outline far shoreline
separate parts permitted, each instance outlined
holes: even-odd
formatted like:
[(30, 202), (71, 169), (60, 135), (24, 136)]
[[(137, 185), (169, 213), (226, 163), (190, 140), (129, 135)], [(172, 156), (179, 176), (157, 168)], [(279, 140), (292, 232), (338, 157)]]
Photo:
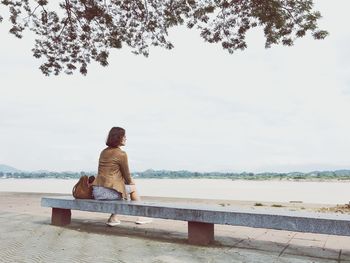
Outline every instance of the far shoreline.
[[(240, 179), (226, 178), (173, 178), (169, 177), (157, 178), (144, 178), (134, 177), (135, 180), (191, 180), (220, 180), (224, 181), (247, 182), (339, 182), (350, 183), (350, 178), (348, 179), (330, 179), (324, 178), (326, 179), (314, 178), (299, 179), (285, 178), (279, 178), (257, 179), (246, 179), (238, 178)], [(72, 178), (66, 177), (68, 178), (52, 177), (36, 177), (24, 178), (4, 177), (0, 177), (0, 181), (3, 180), (53, 180), (51, 179), (60, 180), (74, 180), (78, 181), (80, 179), (78, 178)]]

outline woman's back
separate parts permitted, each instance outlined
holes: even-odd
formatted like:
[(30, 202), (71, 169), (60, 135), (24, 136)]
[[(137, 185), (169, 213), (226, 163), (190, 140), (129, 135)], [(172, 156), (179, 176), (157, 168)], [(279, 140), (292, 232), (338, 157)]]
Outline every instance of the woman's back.
[(117, 147), (107, 147), (101, 152), (99, 160), (98, 170), (98, 174), (93, 184), (93, 185), (97, 186), (101, 186), (113, 189), (121, 193), (122, 193), (123, 197), (126, 197), (125, 188), (125, 184), (131, 184), (131, 178), (128, 166), (127, 156), (126, 153)]
[(98, 171), (98, 175), (110, 177), (110, 176), (114, 176), (119, 173), (120, 173), (120, 163), (123, 158), (123, 155), (125, 155), (125, 152), (118, 148), (107, 147), (101, 152), (99, 160)]

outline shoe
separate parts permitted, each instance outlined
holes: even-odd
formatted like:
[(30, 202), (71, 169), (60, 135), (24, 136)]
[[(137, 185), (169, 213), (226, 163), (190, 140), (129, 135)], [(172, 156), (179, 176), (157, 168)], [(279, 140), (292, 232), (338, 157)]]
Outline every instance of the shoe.
[(145, 217), (140, 217), (134, 222), (137, 224), (147, 224), (153, 222), (153, 220), (149, 218)]
[(108, 221), (107, 220), (106, 225), (111, 226), (111, 227), (116, 226), (121, 224), (122, 223), (118, 220), (119, 221)]

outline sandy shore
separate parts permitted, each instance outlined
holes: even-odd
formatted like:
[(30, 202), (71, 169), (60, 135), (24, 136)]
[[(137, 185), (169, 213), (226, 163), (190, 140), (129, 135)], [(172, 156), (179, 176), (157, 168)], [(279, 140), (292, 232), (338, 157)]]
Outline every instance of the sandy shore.
[[(34, 193), (18, 193), (0, 192), (0, 262), (158, 262), (275, 262), (342, 262), (350, 259), (350, 237), (333, 236), (241, 227), (219, 225), (215, 226), (216, 243), (208, 247), (192, 246), (187, 244), (187, 222), (157, 219), (151, 224), (139, 226), (134, 224), (135, 218), (128, 216), (119, 216), (123, 223), (117, 227), (111, 228), (104, 225), (108, 214), (72, 211), (72, 224), (66, 227), (50, 226), (50, 209), (40, 207), (40, 198), (50, 194)], [(151, 197), (144, 197), (144, 200), (155, 200), (167, 202), (195, 202), (203, 204), (215, 204), (225, 206), (248, 207), (256, 209), (271, 209), (273, 205), (281, 205), (273, 209), (302, 210), (320, 210), (322, 206), (315, 204), (285, 203), (265, 203), (261, 206), (255, 206), (256, 202), (233, 201), (227, 200), (184, 199)]]

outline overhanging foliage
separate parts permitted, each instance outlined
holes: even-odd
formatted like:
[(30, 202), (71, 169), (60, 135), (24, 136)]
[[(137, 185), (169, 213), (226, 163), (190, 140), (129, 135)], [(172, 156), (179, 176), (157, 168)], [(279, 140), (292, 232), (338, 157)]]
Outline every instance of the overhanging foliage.
[(307, 0), (69, 0), (61, 1), (55, 10), (50, 10), (48, 0), (24, 0), (20, 1), (2, 0), (1, 4), (9, 8), (11, 26), (10, 33), (21, 39), (24, 30), (28, 28), (36, 34), (35, 46), (32, 50), (35, 58), (44, 58), (44, 63), (39, 67), (45, 75), (65, 73), (72, 74), (77, 68), (83, 75), (87, 74), (87, 66), (93, 59), (103, 66), (108, 66), (109, 51), (114, 48), (118, 49), (125, 45), (129, 46), (133, 53), (149, 56), (149, 46), (158, 46), (168, 49), (173, 48), (173, 44), (167, 38), (169, 28), (184, 24), (189, 28), (197, 28), (205, 41), (212, 43), (218, 43), (230, 53), (247, 48), (245, 39), (247, 31), (255, 27), (262, 27), (264, 31), (266, 49), (275, 44), (291, 46), (297, 38), (302, 37), (309, 33), (316, 39), (324, 39), (328, 33), (323, 30), (319, 30), (317, 23), (321, 16), (319, 12), (313, 10), (313, 0)]

